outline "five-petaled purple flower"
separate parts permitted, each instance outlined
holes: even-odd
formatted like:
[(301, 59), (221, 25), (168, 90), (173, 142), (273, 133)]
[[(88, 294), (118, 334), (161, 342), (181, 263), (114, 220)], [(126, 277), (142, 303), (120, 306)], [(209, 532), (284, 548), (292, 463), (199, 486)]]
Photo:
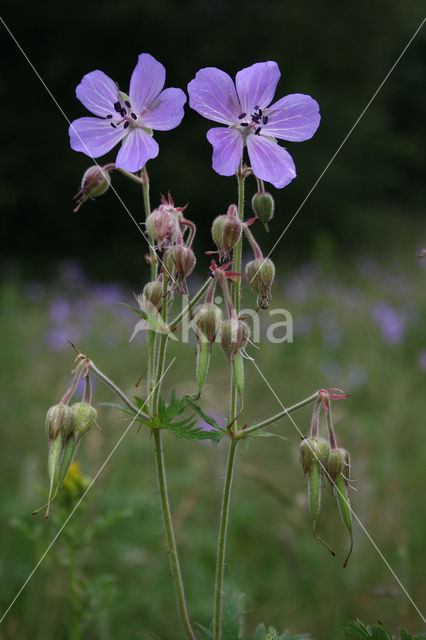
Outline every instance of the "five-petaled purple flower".
[(165, 67), (149, 54), (144, 53), (139, 55), (137, 64), (131, 76), (129, 96), (121, 92), (115, 82), (100, 70), (93, 71), (84, 76), (76, 91), (77, 97), (86, 108), (98, 117), (85, 117), (74, 120), (69, 129), (71, 147), (95, 159), (111, 150), (119, 141), (124, 140), (116, 159), (116, 166), (131, 172), (139, 171), (148, 160), (157, 157), (159, 150), (158, 143), (152, 138), (152, 130), (164, 131), (172, 129), (179, 125), (184, 115), (183, 106), (187, 99), (183, 91), (177, 88), (163, 89), (165, 82)]
[(204, 117), (219, 123), (228, 125), (228, 128), (216, 127), (209, 130), (206, 136), (213, 147), (213, 169), (221, 175), (229, 176), (235, 174), (242, 158), (244, 146), (247, 146), (251, 166), (256, 177), (266, 181), (278, 188), (286, 186), (296, 175), (294, 163), (289, 153), (277, 144), (276, 139), (300, 142), (311, 138), (319, 126), (320, 118), (318, 103), (308, 95), (300, 94), (287, 95), (270, 106), (281, 74), (276, 63), (270, 61), (262, 63), (257, 63), (238, 72), (235, 85), (230, 76), (217, 68), (212, 67), (201, 69), (188, 86), (191, 107)]

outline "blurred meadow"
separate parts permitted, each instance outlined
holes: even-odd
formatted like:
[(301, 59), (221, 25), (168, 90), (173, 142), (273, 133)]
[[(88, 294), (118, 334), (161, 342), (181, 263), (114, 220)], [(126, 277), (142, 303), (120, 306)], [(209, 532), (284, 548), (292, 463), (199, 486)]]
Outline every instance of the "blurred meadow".
[[(322, 640), (343, 640), (342, 626), (357, 617), (370, 624), (382, 621), (394, 634), (403, 626), (413, 633), (424, 631), (423, 621), (389, 569), (389, 565), (424, 616), (426, 599), (425, 556), (426, 259), (416, 257), (426, 245), (424, 201), (424, 132), (425, 122), (424, 59), (426, 32), (423, 28), (272, 254), (277, 270), (271, 308), (288, 308), (294, 320), (294, 342), (272, 345), (265, 338), (269, 312), (263, 312), (261, 344), (248, 350), (283, 405), (292, 405), (322, 387), (339, 387), (352, 396), (333, 405), (338, 441), (351, 452), (356, 543), (347, 569), (341, 567), (349, 542), (328, 487), (324, 492), (319, 532), (337, 551), (333, 559), (312, 536), (305, 483), (298, 458), (300, 435), (289, 419), (269, 429), (286, 439), (256, 438), (239, 457), (233, 490), (226, 572), (226, 599), (244, 594), (245, 625), (242, 637), (252, 637), (259, 622)], [(143, 332), (129, 342), (137, 317), (118, 302), (132, 305), (147, 279), (144, 239), (111, 192), (72, 214), (72, 196), (91, 160), (69, 149), (67, 123), (10, 37), (3, 30), (0, 88), (3, 127), (0, 154), (0, 201), (2, 228), (0, 299), (1, 390), (0, 507), (0, 619), (127, 427), (127, 416), (103, 404), (117, 399), (96, 380), (93, 399), (99, 409), (98, 428), (93, 427), (78, 451), (78, 461), (48, 519), (30, 514), (45, 501), (48, 492), (47, 447), (44, 419), (47, 408), (58, 401), (69, 384), (74, 355), (69, 339), (132, 397), (143, 393), (146, 358)], [(321, 105), (322, 123), (313, 141), (289, 145), (299, 175), (286, 189), (275, 191), (276, 211), (269, 235), (256, 227), (256, 238), (268, 253), (424, 17), (421, 1), (346, 3), (272, 0), (236, 3), (219, 0), (84, 3), (48, 2), (5, 3), (4, 19), (70, 120), (87, 114), (75, 98), (75, 87), (86, 72), (100, 68), (125, 88), (139, 52), (150, 52), (167, 67), (167, 86), (185, 87), (200, 67), (216, 66), (232, 74), (256, 61), (277, 60), (283, 74), (276, 96), (299, 92), (310, 93)], [(181, 638), (158, 500), (151, 433), (132, 427), (1, 623), (0, 640), (126, 640), (146, 637), (173, 640)], [(181, 440), (166, 432), (164, 439), (171, 501), (191, 619), (209, 627), (212, 613), (217, 531), (227, 446)], [(184, 122), (177, 130), (159, 135), (160, 155), (149, 166), (153, 207), (170, 188), (178, 206), (189, 202), (187, 216), (197, 224), (197, 269), (188, 284), (193, 294), (207, 274), (211, 221), (236, 199), (235, 179), (218, 177), (211, 169), (211, 149), (205, 137), (209, 124), (187, 107)], [(164, 395), (195, 393), (195, 346), (171, 342)], [(247, 360), (244, 421), (251, 424), (280, 410), (280, 405), (254, 366)], [(227, 411), (229, 376), (224, 355), (215, 347), (202, 407), (220, 420)], [(138, 224), (143, 219), (139, 187), (114, 174), (114, 185)], [(308, 435), (311, 406), (292, 415), (298, 429)], [(243, 306), (255, 307), (255, 297), (246, 287)], [(250, 178), (246, 201), (248, 217), (254, 181)]]

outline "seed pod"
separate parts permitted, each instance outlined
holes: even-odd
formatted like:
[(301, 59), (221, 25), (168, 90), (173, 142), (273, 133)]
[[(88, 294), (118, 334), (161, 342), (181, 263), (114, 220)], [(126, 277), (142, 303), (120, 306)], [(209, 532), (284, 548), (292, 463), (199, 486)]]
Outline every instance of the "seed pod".
[(336, 554), (323, 539), (316, 533), (317, 523), (321, 506), (322, 478), (322, 471), (319, 460), (315, 458), (308, 473), (308, 489), (309, 503), (312, 520), (312, 531), (315, 538), (334, 556)]
[(97, 410), (91, 405), (87, 403), (83, 402), (79, 402), (72, 405), (71, 407), (74, 417), (74, 432), (76, 439), (80, 439), (90, 428), (92, 424), (96, 419), (97, 415)]
[(327, 471), (330, 477), (331, 482), (334, 483), (344, 471), (345, 464), (347, 452), (344, 448), (335, 448), (330, 450), (330, 454), (327, 465)]
[(180, 283), (192, 273), (196, 263), (195, 253), (188, 247), (182, 244), (180, 244), (172, 247), (168, 250), (165, 259), (166, 266), (169, 273), (166, 275), (170, 275), (174, 274), (178, 283)]
[(54, 483), (58, 476), (60, 468), (63, 451), (63, 447), (64, 437), (62, 432), (60, 431), (56, 438), (49, 441), (48, 463), (49, 487), (49, 493), (45, 517), (48, 518), (53, 487)]
[(242, 233), (243, 225), (238, 216), (238, 211), (235, 205), (230, 205), (227, 214), (218, 216), (214, 221), (211, 229), (212, 237), (218, 249), (220, 258), (222, 260), (226, 258), (239, 240)]
[(330, 453), (330, 446), (327, 439), (320, 437), (311, 437), (303, 440), (300, 446), (300, 459), (305, 476), (311, 469), (314, 462), (317, 461), (320, 463), (320, 469), (327, 468), (328, 461)]
[(269, 309), (269, 304), (271, 287), (275, 276), (275, 265), (270, 259), (258, 258), (246, 264), (246, 274), (249, 285), (258, 295), (258, 305), (263, 309)]
[(252, 199), (252, 207), (254, 212), (257, 217), (264, 225), (268, 232), (268, 222), (273, 218), (275, 205), (274, 204), (274, 200), (271, 194), (267, 192), (257, 192)]
[(70, 407), (64, 404), (58, 404), (49, 408), (47, 412), (45, 421), (46, 429), (49, 439), (55, 440), (61, 431), (64, 436), (65, 438), (73, 431), (74, 418), (73, 413)]
[(157, 281), (151, 281), (146, 284), (143, 290), (142, 295), (142, 305), (149, 310), (156, 308), (160, 314), (162, 309), (163, 303), (163, 287), (161, 282)]
[(221, 327), (221, 345), (229, 364), (232, 361), (237, 353), (238, 353), (246, 346), (250, 333), (248, 325), (243, 320), (235, 318), (231, 318), (231, 319), (223, 321)]
[(196, 334), (199, 341), (209, 342), (210, 349), (220, 329), (222, 318), (222, 313), (221, 308), (212, 303), (205, 303), (198, 306), (195, 310), (194, 320), (196, 328)]
[[(353, 547), (353, 539), (352, 516), (348, 491), (348, 481), (342, 472), (336, 480), (333, 490), (341, 517), (348, 531), (350, 538), (350, 548), (344, 563), (343, 567), (347, 566)], [(346, 451), (345, 472), (347, 472), (349, 478), (350, 468), (350, 460), (349, 455)]]
[(208, 368), (210, 359), (211, 349), (209, 342), (205, 340), (201, 340), (197, 346), (197, 361), (196, 370), (197, 374), (198, 394), (197, 398), (200, 396), (207, 376)]
[(83, 203), (88, 199), (93, 199), (104, 194), (109, 188), (111, 183), (111, 179), (108, 171), (102, 170), (104, 169), (96, 165), (89, 167), (83, 175), (79, 191), (75, 197), (77, 205), (73, 212), (77, 212)]
[(168, 204), (162, 204), (146, 218), (146, 229), (150, 237), (154, 239), (158, 244), (160, 249), (176, 242), (180, 229), (179, 221), (176, 209)]

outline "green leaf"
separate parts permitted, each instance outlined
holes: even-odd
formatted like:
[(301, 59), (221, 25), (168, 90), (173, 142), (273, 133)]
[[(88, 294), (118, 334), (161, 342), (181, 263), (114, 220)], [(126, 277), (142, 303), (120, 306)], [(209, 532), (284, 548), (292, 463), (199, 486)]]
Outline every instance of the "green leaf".
[(225, 434), (227, 433), (226, 430), (221, 427), (213, 417), (207, 414), (190, 398), (186, 397), (186, 401), (189, 405), (206, 423)]
[(365, 640), (371, 637), (370, 630), (369, 626), (368, 629), (359, 619), (354, 622), (350, 623), (344, 627), (343, 631), (346, 636), (352, 640)]
[(122, 302), (116, 302), (116, 304), (118, 304), (127, 308), (134, 312), (140, 316), (145, 319), (147, 319), (148, 316), (147, 315), (145, 312), (130, 305)]
[(248, 436), (251, 437), (274, 437), (279, 438), (288, 443), (289, 439), (279, 434), (274, 433), (261, 430), (258, 431), (253, 433)]
[(243, 614), (241, 607), (243, 595), (239, 595), (225, 600), (223, 608), (222, 621), (222, 640), (237, 640), (240, 636), (241, 621)]
[(253, 639), (254, 640), (262, 640), (266, 631), (266, 628), (264, 624), (262, 623), (258, 625), (255, 631), (255, 635)]

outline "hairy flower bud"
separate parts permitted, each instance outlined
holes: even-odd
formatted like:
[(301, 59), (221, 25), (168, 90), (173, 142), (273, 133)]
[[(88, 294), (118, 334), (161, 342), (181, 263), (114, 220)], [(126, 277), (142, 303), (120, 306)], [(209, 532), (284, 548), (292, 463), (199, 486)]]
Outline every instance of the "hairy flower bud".
[(303, 440), (300, 446), (300, 458), (303, 470), (305, 474), (309, 473), (315, 461), (318, 461), (320, 468), (327, 468), (327, 465), (330, 454), (330, 446), (327, 439), (320, 437), (311, 437)]
[(255, 214), (258, 219), (264, 224), (266, 229), (268, 230), (268, 222), (273, 218), (275, 205), (274, 200), (271, 194), (267, 192), (261, 192), (259, 191), (253, 196), (252, 201), (252, 207)]
[(79, 192), (76, 194), (75, 198), (77, 201), (77, 205), (73, 212), (78, 211), (82, 204), (88, 199), (92, 199), (102, 195), (107, 191), (111, 183), (110, 173), (99, 166), (95, 165), (87, 169), (83, 176), (81, 183)]
[(190, 275), (194, 268), (196, 263), (196, 258), (194, 252), (188, 247), (182, 244), (178, 244), (170, 248), (167, 252), (165, 259), (165, 264), (170, 275), (174, 274), (179, 284), (181, 282)]
[(221, 215), (215, 218), (211, 229), (212, 237), (219, 251), (219, 255), (221, 260), (226, 258), (239, 240), (242, 233), (243, 225), (238, 216), (238, 212), (235, 205), (231, 205), (226, 215)]
[(90, 428), (92, 424), (96, 419), (97, 415), (97, 410), (91, 405), (85, 402), (77, 402), (79, 403), (74, 403), (71, 407), (74, 417), (74, 432), (77, 439), (81, 438)]
[(246, 275), (250, 286), (258, 295), (258, 305), (263, 309), (269, 309), (269, 304), (271, 287), (275, 276), (275, 265), (269, 258), (258, 258), (246, 264)]
[(178, 214), (177, 210), (172, 206), (168, 204), (162, 204), (146, 218), (146, 229), (150, 237), (154, 239), (158, 244), (160, 248), (175, 243), (177, 239), (180, 228)]
[(160, 313), (163, 305), (163, 287), (161, 282), (157, 281), (151, 281), (146, 284), (143, 290), (142, 295), (141, 306), (145, 307), (149, 310), (156, 308)]
[(197, 338), (201, 341), (207, 341), (211, 346), (215, 340), (221, 326), (222, 316), (221, 308), (212, 303), (205, 303), (198, 306), (195, 310), (194, 322), (196, 327), (196, 332)]
[(221, 327), (221, 346), (229, 363), (234, 359), (235, 355), (241, 351), (246, 345), (249, 339), (250, 331), (248, 326), (242, 319), (232, 318), (231, 319), (223, 321)]
[(47, 412), (45, 421), (47, 434), (50, 440), (55, 440), (61, 432), (65, 439), (72, 433), (74, 425), (74, 415), (70, 407), (64, 404), (58, 404), (49, 408)]

